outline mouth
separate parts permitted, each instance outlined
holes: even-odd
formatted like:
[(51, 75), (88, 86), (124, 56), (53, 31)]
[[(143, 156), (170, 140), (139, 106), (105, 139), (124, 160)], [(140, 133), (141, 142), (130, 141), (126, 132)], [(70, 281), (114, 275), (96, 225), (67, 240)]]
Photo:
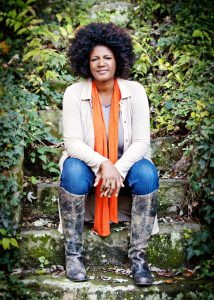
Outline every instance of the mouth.
[(107, 70), (99, 70), (96, 72), (100, 74), (104, 74), (109, 71)]

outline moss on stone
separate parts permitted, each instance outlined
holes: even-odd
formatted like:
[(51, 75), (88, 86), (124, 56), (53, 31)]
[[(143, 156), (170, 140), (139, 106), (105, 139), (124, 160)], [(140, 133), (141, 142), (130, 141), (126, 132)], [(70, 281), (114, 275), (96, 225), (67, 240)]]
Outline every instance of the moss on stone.
[(165, 137), (159, 138), (152, 140), (151, 147), (152, 145), (152, 159), (156, 166), (158, 166), (160, 170), (161, 169), (166, 170), (164, 169), (172, 170), (174, 161), (177, 161), (181, 156), (182, 147), (178, 145), (179, 139), (176, 137), (171, 136), (173, 137)]
[(51, 130), (50, 131), (53, 136), (60, 139), (62, 138), (62, 111), (60, 110), (52, 110), (48, 109), (50, 110), (40, 110), (39, 113), (40, 116), (46, 126), (50, 127)]
[[(45, 184), (47, 183), (41, 183), (37, 185), (37, 199), (31, 203), (28, 201), (23, 201), (22, 206), (22, 216), (35, 215), (35, 219), (46, 217), (50, 219), (58, 219), (58, 183)], [(188, 186), (187, 180), (160, 179), (160, 185), (158, 197), (158, 216), (175, 216), (177, 213), (177, 208), (185, 204), (186, 193)], [(129, 195), (123, 196), (125, 195), (120, 195), (120, 200), (129, 201)], [(173, 210), (172, 208), (176, 208)]]
[[(22, 152), (22, 155), (20, 155), (19, 159), (15, 167), (12, 168), (10, 172), (13, 176), (15, 179), (18, 186), (18, 191), (16, 192), (16, 196), (20, 196), (23, 190), (23, 165), (24, 155)], [(13, 207), (14, 209), (14, 214), (12, 222), (18, 226), (21, 220), (21, 206), (20, 204), (15, 207)], [(24, 150), (23, 151), (24, 153)]]
[(58, 206), (58, 184), (56, 183), (47, 184), (45, 183), (41, 183), (37, 185), (37, 189), (36, 194), (37, 198), (32, 202), (26, 201), (26, 200), (22, 202), (22, 216), (26, 216), (30, 215), (33, 219), (37, 219), (46, 217), (52, 220), (53, 219), (59, 219)]
[(45, 215), (52, 216), (58, 214), (58, 185), (56, 184), (46, 185), (48, 184), (41, 184), (39, 185), (38, 186), (38, 205), (41, 210)]
[[(166, 216), (172, 215), (176, 215), (176, 207), (181, 207), (185, 205), (186, 195), (188, 187), (188, 183), (186, 180), (164, 179), (160, 180), (160, 186), (158, 194), (158, 215), (160, 216), (165, 215)], [(175, 207), (175, 210), (172, 209), (172, 207)]]
[[(84, 240), (85, 256), (87, 264), (104, 265), (108, 264), (121, 265), (128, 263), (128, 247), (129, 243), (128, 230), (126, 229), (120, 232), (114, 232), (108, 237), (103, 238), (99, 236), (91, 234), (86, 226), (84, 233)], [(22, 261), (24, 265), (39, 266), (38, 257), (43, 256), (48, 260), (50, 264), (64, 264), (64, 249), (63, 236), (59, 234), (56, 230), (49, 230), (35, 231), (37, 230), (22, 233), (22, 240), (21, 251)], [(182, 266), (185, 261), (184, 249), (182, 237), (182, 231), (177, 224), (174, 228), (172, 225), (168, 226), (165, 225), (161, 230), (160, 234), (155, 235), (151, 239), (147, 250), (149, 262), (158, 267), (165, 268), (174, 268)]]
[(40, 264), (39, 261), (39, 257), (44, 256), (48, 261), (50, 265), (55, 264), (59, 264), (64, 265), (65, 258), (64, 255), (64, 248), (63, 237), (58, 233), (54, 230), (50, 230), (48, 233), (44, 231), (35, 231), (22, 233), (22, 238), (21, 255), (21, 262), (24, 267), (29, 267), (29, 266), (38, 268)]
[[(95, 274), (95, 278), (88, 281), (79, 283), (70, 281), (64, 277), (58, 278), (54, 278), (50, 275), (40, 276), (31, 276), (23, 282), (28, 286), (33, 285), (39, 290), (47, 291), (49, 293), (57, 292), (57, 295), (61, 295), (61, 299), (83, 300), (87, 299), (88, 300), (97, 299), (102, 300), (106, 299), (119, 300), (136, 300), (140, 299), (149, 300), (191, 300), (195, 299), (200, 300), (209, 299), (213, 299), (214, 285), (211, 281), (203, 280), (195, 278), (185, 279), (184, 278), (174, 279), (174, 283), (170, 284), (162, 284), (157, 286), (155, 285), (147, 287), (139, 287), (135, 286), (132, 279), (122, 276), (121, 277), (128, 279), (126, 282), (116, 283), (104, 281), (101, 276), (104, 275), (100, 269), (92, 273)], [(115, 278), (114, 273), (110, 272), (106, 274), (111, 278)], [(90, 269), (87, 275), (91, 275)], [(161, 280), (157, 278), (154, 280)]]
[(170, 268), (177, 268), (181, 266), (184, 262), (185, 255), (184, 253), (184, 249), (181, 238), (181, 234), (176, 232), (172, 232), (170, 235), (166, 234), (162, 234), (154, 236), (151, 238), (147, 252), (149, 262), (156, 266), (158, 266), (165, 269)]

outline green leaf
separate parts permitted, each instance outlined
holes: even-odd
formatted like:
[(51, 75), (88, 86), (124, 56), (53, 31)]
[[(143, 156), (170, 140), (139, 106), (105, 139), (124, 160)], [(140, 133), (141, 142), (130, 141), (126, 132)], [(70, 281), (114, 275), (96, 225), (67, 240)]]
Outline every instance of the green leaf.
[(38, 183), (38, 181), (36, 177), (32, 176), (31, 177), (31, 183), (34, 185)]
[(59, 170), (53, 167), (52, 166), (49, 170), (49, 172), (60, 174)]
[(61, 27), (59, 28), (61, 33), (63, 37), (67, 37), (67, 30), (66, 32), (65, 28)]
[(36, 270), (35, 273), (39, 275), (42, 275), (46, 273), (47, 272), (43, 269), (39, 269), (41, 270)]
[(10, 244), (13, 245), (13, 246), (18, 248), (19, 247), (16, 239), (14, 238), (10, 238)]
[(57, 80), (57, 79), (59, 76), (59, 74), (54, 71), (48, 70), (45, 75), (47, 80), (52, 79)]
[(2, 241), (2, 245), (4, 249), (5, 250), (10, 249), (10, 239), (8, 238), (3, 238)]
[(37, 73), (38, 72), (44, 69), (44, 66), (39, 66), (37, 67), (36, 68)]
[(20, 22), (16, 22), (14, 28), (15, 32), (16, 31), (21, 27), (22, 23)]
[(182, 55), (175, 66), (177, 65), (181, 66), (186, 64), (189, 63), (190, 63), (190, 57), (187, 55), (183, 55), (183, 57)]
[(47, 157), (44, 155), (39, 156), (39, 157), (45, 164), (47, 161)]
[(46, 259), (44, 256), (42, 256), (38, 258), (40, 263), (44, 263)]
[(198, 29), (194, 30), (194, 31), (192, 35), (192, 37), (199, 37), (203, 38), (204, 36), (202, 31)]
[(20, 35), (28, 31), (27, 28), (21, 28), (21, 30), (20, 28), (16, 34), (19, 35)]
[(140, 43), (138, 42), (134, 42), (134, 49), (136, 53), (141, 52), (142, 52), (143, 49)]
[(2, 235), (6, 235), (7, 231), (3, 228), (0, 228), (0, 232)]
[(173, 108), (173, 101), (169, 101), (167, 102), (166, 102), (165, 106), (167, 110), (169, 110)]
[(58, 13), (57, 15), (56, 13), (56, 16), (59, 22), (63, 21), (62, 20), (62, 15)]
[(73, 33), (73, 29), (71, 25), (69, 23), (67, 26), (67, 31), (69, 35), (72, 35)]

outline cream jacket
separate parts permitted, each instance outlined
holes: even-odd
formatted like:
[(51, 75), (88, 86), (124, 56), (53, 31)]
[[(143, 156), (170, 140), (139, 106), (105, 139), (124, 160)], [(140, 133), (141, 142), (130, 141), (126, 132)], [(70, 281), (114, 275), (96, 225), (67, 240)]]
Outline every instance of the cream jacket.
[[(95, 151), (94, 150), (94, 131), (93, 126), (91, 92), (92, 88), (92, 84), (91, 80), (86, 80), (74, 84), (68, 87), (64, 93), (63, 106), (63, 130), (65, 150), (60, 160), (60, 166), (61, 170), (65, 159), (70, 156), (70, 157), (77, 158), (83, 161), (93, 170), (95, 174), (98, 172), (100, 164), (107, 159)], [(124, 151), (122, 157), (114, 164), (123, 178), (125, 178), (127, 173), (134, 163), (144, 158), (150, 159), (150, 118), (148, 101), (146, 93), (142, 85), (134, 81), (118, 79), (118, 82), (121, 93), (120, 109), (121, 113), (124, 132)]]

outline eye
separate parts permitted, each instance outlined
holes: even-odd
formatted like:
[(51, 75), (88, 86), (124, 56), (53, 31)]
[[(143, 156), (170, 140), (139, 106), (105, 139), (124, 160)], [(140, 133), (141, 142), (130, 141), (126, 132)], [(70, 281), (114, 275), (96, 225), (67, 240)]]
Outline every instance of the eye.
[(97, 58), (92, 58), (91, 60), (92, 62), (97, 60)]

